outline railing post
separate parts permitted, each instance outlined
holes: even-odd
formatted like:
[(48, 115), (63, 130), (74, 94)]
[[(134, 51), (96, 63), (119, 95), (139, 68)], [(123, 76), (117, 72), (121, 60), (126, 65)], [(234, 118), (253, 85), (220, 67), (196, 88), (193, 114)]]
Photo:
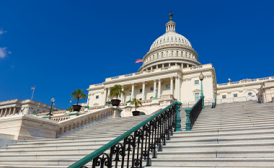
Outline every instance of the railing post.
[(176, 106), (176, 116), (175, 127), (174, 132), (181, 132), (182, 131), (181, 127), (181, 123), (180, 110), (181, 112), (180, 108), (182, 104), (182, 103), (177, 101)]
[(187, 116), (186, 123), (186, 130), (184, 131), (191, 131), (191, 127), (190, 114), (191, 109), (187, 108), (186, 110), (185, 108), (186, 114), (186, 118)]

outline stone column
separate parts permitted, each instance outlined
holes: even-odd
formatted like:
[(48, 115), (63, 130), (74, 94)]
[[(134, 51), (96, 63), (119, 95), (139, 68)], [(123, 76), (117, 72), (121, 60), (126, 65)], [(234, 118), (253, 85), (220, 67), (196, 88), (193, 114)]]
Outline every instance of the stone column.
[(142, 89), (142, 100), (145, 100), (145, 82), (143, 82)]
[(13, 112), (12, 114), (15, 115), (16, 109), (16, 107), (14, 107)]
[(157, 82), (158, 81), (154, 80), (154, 86), (153, 91), (154, 89), (154, 93), (153, 97), (157, 96), (156, 95), (156, 91), (157, 87), (156, 89), (157, 85), (156, 86)]
[[(124, 97), (125, 97), (122, 93), (121, 95), (121, 102), (124, 103)], [(122, 85), (122, 91), (124, 91), (124, 85)]]
[(132, 101), (134, 97), (134, 82), (132, 85), (131, 98)]
[(6, 108), (3, 116), (6, 116), (8, 109), (9, 108)]
[(158, 82), (158, 98), (160, 98), (161, 94), (161, 79), (159, 79)]
[(175, 98), (178, 99), (178, 77), (175, 77)]
[(104, 89), (104, 93), (102, 103), (102, 105), (106, 105), (105, 104), (106, 100), (105, 102), (106, 98), (106, 89)]
[(173, 77), (171, 77), (170, 80), (170, 94), (174, 96), (173, 93), (174, 95), (173, 90), (174, 92), (173, 85)]
[(107, 94), (106, 101), (109, 100), (110, 92), (110, 88), (107, 88)]
[(12, 107), (10, 107), (9, 110), (8, 115), (11, 115), (12, 109)]
[(0, 116), (1, 118), (4, 111), (4, 109), (0, 109)]

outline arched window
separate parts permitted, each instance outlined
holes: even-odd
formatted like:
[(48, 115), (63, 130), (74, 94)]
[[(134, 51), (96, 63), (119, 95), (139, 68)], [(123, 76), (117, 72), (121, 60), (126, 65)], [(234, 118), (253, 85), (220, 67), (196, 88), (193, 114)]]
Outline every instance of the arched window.
[(159, 54), (157, 52), (157, 60), (159, 58)]
[(163, 51), (161, 54), (161, 57), (163, 57)]
[(248, 96), (252, 96), (252, 93), (250, 92), (249, 91)]
[(171, 51), (171, 56), (173, 56), (173, 51)]
[(166, 57), (168, 57), (168, 50), (166, 53)]

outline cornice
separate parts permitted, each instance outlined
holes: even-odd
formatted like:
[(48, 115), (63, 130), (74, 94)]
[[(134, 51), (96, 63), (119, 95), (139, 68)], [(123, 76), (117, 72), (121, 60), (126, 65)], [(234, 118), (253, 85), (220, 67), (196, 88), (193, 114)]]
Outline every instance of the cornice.
[(264, 82), (262, 81), (258, 81), (260, 82), (253, 82), (247, 83), (243, 83), (232, 85), (218, 86), (217, 85), (217, 90), (219, 90), (231, 88), (244, 87), (254, 85), (262, 85), (260, 84)]
[(104, 85), (107, 84), (115, 83), (129, 80), (133, 80), (135, 79), (147, 77), (151, 76), (160, 75), (166, 74), (174, 72), (178, 72), (181, 73), (180, 71), (182, 70), (179, 68), (176, 69), (164, 70), (157, 72), (153, 72), (141, 75), (138, 75), (126, 78), (121, 79), (117, 79), (112, 81), (103, 82)]

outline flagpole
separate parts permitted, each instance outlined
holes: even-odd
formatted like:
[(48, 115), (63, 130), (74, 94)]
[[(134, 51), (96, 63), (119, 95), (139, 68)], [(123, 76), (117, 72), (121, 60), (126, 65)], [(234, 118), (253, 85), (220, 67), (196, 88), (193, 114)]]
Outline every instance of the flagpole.
[(32, 93), (31, 101), (33, 98), (34, 93), (35, 89), (35, 85)]

